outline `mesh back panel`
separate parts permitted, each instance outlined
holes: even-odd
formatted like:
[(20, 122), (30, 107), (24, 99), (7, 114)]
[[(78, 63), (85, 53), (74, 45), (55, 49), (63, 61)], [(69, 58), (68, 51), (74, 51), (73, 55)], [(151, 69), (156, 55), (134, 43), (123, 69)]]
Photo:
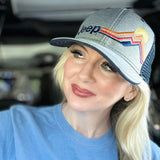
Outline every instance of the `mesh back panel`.
[(149, 81), (151, 73), (151, 65), (154, 59), (155, 55), (155, 43), (153, 43), (152, 47), (142, 66), (140, 74), (144, 81), (148, 83), (149, 83)]

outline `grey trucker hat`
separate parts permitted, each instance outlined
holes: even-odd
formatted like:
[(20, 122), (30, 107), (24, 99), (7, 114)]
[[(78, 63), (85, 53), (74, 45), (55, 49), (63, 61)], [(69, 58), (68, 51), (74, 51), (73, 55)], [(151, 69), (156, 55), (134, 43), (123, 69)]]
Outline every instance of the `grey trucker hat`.
[(130, 9), (113, 8), (110, 8), (97, 11), (93, 14), (87, 17), (81, 25), (77, 34), (75, 38), (63, 37), (58, 38), (54, 38), (50, 41), (51, 45), (64, 47), (68, 47), (75, 43), (82, 44), (91, 47), (97, 51), (112, 64), (115, 69), (128, 81), (133, 84), (137, 85), (137, 84), (141, 83), (142, 79), (148, 83), (149, 83), (149, 80), (151, 72), (151, 67), (155, 54), (155, 41), (154, 34), (152, 30), (146, 22), (132, 10)]

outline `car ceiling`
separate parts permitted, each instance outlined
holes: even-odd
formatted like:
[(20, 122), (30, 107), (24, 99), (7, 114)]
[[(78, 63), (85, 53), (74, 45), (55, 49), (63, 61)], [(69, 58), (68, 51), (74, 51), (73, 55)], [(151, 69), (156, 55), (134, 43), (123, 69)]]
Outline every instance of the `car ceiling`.
[[(150, 23), (159, 37), (159, 12), (159, 7), (160, 5), (159, 0), (98, 0), (100, 1), (94, 0), (53, 0), (55, 1), (47, 0), (43, 1), (35, 0), (0, 0), (0, 44), (1, 42), (0, 57), (1, 55), (0, 63), (6, 59), (10, 59), (24, 57), (31, 57), (36, 54), (40, 52), (46, 52), (50, 53), (53, 52), (53, 48), (49, 44), (50, 39), (54, 37), (63, 36), (68, 36), (73, 37), (76, 33), (83, 19), (90, 14), (96, 10), (109, 7), (113, 8), (120, 7), (134, 8), (140, 15)], [(59, 50), (56, 49), (58, 54)]]

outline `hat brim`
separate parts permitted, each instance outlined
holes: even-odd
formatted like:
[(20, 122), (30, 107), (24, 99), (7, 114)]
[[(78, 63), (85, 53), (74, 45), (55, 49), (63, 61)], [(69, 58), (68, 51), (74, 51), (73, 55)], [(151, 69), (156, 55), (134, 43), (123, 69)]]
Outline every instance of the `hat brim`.
[(116, 71), (120, 73), (120, 75), (124, 78), (129, 82), (135, 85), (141, 84), (142, 78), (138, 73), (136, 70), (134, 70), (132, 66), (124, 59), (117, 53), (116, 54), (114, 50), (114, 52), (110, 49), (98, 44), (97, 43), (92, 41), (88, 41), (84, 39), (79, 39), (64, 37), (60, 37), (62, 38), (55, 38), (50, 41), (50, 44), (54, 46), (64, 47), (68, 47), (75, 43), (85, 45), (95, 50), (101, 54), (105, 59), (107, 59), (116, 70)]

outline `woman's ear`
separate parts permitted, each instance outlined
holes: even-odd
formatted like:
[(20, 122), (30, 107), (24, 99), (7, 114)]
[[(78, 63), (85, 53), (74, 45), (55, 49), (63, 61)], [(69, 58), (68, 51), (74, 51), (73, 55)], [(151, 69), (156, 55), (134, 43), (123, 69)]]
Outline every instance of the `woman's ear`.
[(128, 102), (129, 101), (130, 101), (135, 98), (138, 94), (139, 93), (139, 89), (138, 86), (137, 86), (131, 84), (128, 91), (124, 96), (124, 100)]

